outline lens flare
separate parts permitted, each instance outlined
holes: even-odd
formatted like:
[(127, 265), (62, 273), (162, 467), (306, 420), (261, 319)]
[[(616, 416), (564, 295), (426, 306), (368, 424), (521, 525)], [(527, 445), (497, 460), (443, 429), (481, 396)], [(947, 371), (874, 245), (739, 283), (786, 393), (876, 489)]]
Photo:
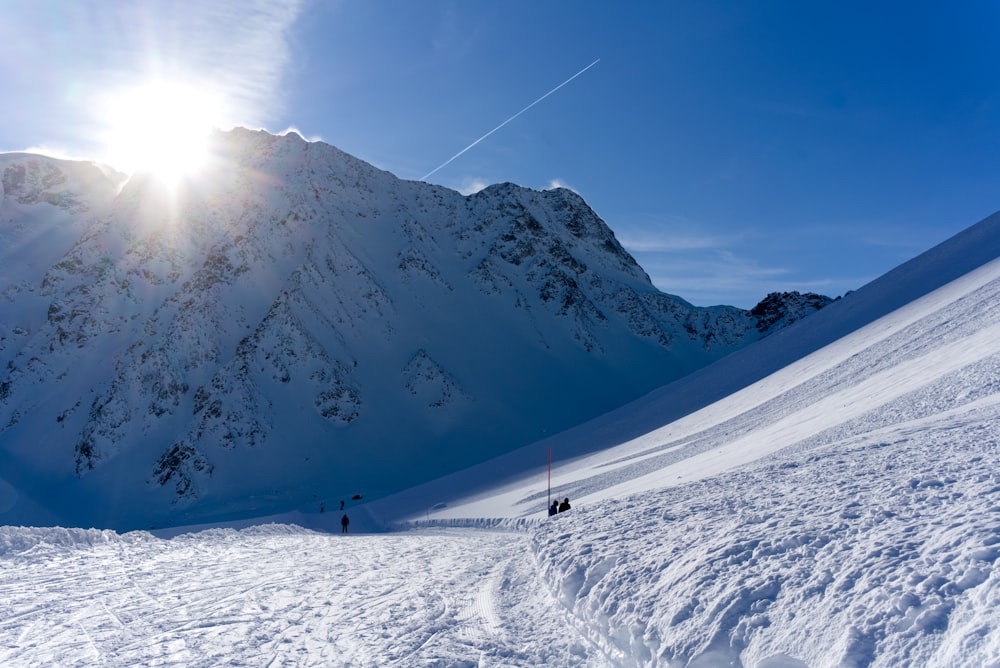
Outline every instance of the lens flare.
[(107, 161), (114, 166), (127, 172), (147, 172), (169, 184), (192, 174), (202, 167), (208, 158), (208, 139), (214, 124), (220, 116), (221, 104), (208, 87), (178, 81), (152, 81), (108, 95), (104, 101), (102, 117), (107, 129), (103, 142), (106, 147)]

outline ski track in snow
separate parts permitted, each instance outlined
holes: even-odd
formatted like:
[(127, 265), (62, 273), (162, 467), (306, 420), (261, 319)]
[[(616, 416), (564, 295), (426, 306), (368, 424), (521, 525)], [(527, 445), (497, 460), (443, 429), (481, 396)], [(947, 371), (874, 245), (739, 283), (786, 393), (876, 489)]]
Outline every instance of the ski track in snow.
[[(8, 550), (0, 562), (0, 664), (7, 666), (141, 665), (184, 666), (241, 665), (252, 666), (383, 666), (606, 665), (595, 645), (564, 632), (567, 614), (540, 584), (527, 534), (453, 529), (402, 534), (345, 536), (317, 533), (291, 526), (273, 525), (271, 529), (211, 530), (163, 541), (144, 533), (123, 534), (36, 529), (31, 547)], [(99, 537), (90, 545), (80, 537), (87, 534)]]
[(556, 470), (557, 496), (573, 496), (573, 511), (544, 518), (546, 491), (541, 475), (491, 488), (489, 477), (478, 480), (482, 494), (425, 509), (431, 527), (377, 535), (329, 535), (286, 524), (200, 531), (165, 540), (146, 533), (54, 528), (0, 527), (0, 666), (561, 666), (818, 668), (903, 666), (1000, 668), (1000, 275), (998, 260), (719, 402), (616, 448), (568, 462)]

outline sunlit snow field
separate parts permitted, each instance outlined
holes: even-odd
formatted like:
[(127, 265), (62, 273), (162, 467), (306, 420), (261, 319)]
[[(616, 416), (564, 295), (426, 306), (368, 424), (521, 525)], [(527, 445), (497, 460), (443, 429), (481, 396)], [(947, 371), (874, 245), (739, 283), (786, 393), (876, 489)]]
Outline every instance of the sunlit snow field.
[[(250, 666), (758, 666), (1000, 666), (1000, 266), (997, 259), (741, 390), (678, 420), (665, 420), (604, 450), (596, 447), (672, 408), (698, 381), (682, 381), (610, 415), (500, 460), (390, 498), (349, 508), (352, 534), (339, 535), (339, 511), (301, 515), (250, 527), (129, 534), (56, 528), (0, 527), (0, 664), (11, 666), (245, 665)], [(553, 450), (552, 495), (570, 498), (574, 509), (549, 519), (546, 457)], [(850, 314), (851, 299), (906, 286), (883, 284), (828, 308)]]

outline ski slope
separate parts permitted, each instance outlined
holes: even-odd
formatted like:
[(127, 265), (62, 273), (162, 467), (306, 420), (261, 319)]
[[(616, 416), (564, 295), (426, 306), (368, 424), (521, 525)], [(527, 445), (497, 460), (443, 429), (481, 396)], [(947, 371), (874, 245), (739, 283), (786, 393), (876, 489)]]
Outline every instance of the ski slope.
[(355, 666), (470, 665), (552, 665), (589, 664), (600, 655), (593, 644), (564, 634), (557, 624), (537, 624), (549, 617), (569, 624), (570, 613), (554, 603), (530, 557), (530, 538), (524, 533), (446, 530), (384, 535), (333, 536), (288, 525), (270, 525), (239, 531), (218, 529), (161, 540), (147, 534), (45, 529), (17, 530), (18, 547), (7, 546), (0, 609), (0, 660), (5, 666), (142, 665)]
[[(340, 511), (303, 514), (220, 528), (127, 533), (61, 528), (0, 527), (0, 664), (12, 666), (250, 665), (255, 666), (750, 666), (761, 668), (816, 666), (1000, 666), (1000, 260), (976, 260), (1000, 236), (991, 218), (957, 241), (945, 244), (775, 337), (604, 417), (502, 458), (389, 498), (349, 507), (352, 534), (339, 535)], [(574, 509), (549, 519), (548, 448), (553, 449), (552, 496), (569, 497)], [(717, 400), (711, 396), (723, 379), (740, 386), (740, 376), (757, 379)], [(804, 356), (789, 348), (811, 338), (816, 344)]]

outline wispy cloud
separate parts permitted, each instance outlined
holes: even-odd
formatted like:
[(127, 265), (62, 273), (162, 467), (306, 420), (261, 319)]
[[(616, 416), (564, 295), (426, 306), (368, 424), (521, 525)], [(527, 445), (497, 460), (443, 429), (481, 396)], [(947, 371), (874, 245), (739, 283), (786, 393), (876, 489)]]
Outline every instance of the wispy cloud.
[(768, 267), (728, 251), (713, 250), (706, 252), (695, 252), (691, 249), (683, 253), (656, 254), (651, 257), (643, 257), (641, 262), (649, 274), (652, 282), (662, 291), (681, 296), (692, 303), (703, 306), (727, 304), (748, 308), (755, 304), (768, 293), (781, 289), (778, 285), (792, 272), (789, 268), (781, 266)]
[[(192, 3), (174, 16), (183, 31), (179, 38), (187, 54), (182, 58), (194, 72), (204, 75), (212, 85), (220, 86), (232, 102), (230, 123), (252, 123), (265, 122), (282, 111), (283, 96), (278, 94), (282, 78), (291, 62), (290, 32), (303, 7), (304, 0), (254, 0), (250, 2), (231, 0), (227, 2)], [(172, 8), (175, 3), (164, 3)]]
[(462, 181), (461, 185), (456, 189), (464, 195), (470, 195), (480, 191), (490, 185), (486, 180), (479, 178), (471, 177), (465, 177)]
[(31, 62), (32, 76), (4, 77), (9, 88), (4, 92), (35, 111), (38, 118), (22, 118), (19, 127), (27, 142), (57, 147), (58, 152), (99, 159), (100, 137), (107, 135), (107, 99), (116, 92), (140, 87), (154, 80), (176, 81), (204, 88), (226, 101), (210, 122), (224, 128), (239, 124), (262, 126), (274, 121), (282, 111), (281, 83), (292, 60), (290, 33), (307, 0), (221, 0), (217, 2), (154, 0), (139, 3), (120, 0), (82, 0), (78, 3), (61, 3), (57, 14), (45, 9), (46, 3), (15, 2), (7, 11), (0, 34), (0, 59), (6, 62)]
[(631, 222), (619, 226), (615, 234), (627, 250), (634, 255), (657, 288), (700, 306), (727, 304), (749, 309), (771, 292), (796, 291), (812, 291), (835, 296), (858, 287), (871, 279), (839, 276), (803, 278), (811, 272), (804, 271), (801, 258), (783, 248), (781, 243), (751, 228), (738, 229), (697, 221), (683, 215), (669, 214), (632, 216)]
[(718, 233), (717, 227), (693, 221), (686, 217), (674, 214), (659, 214), (655, 216), (641, 216), (631, 224), (625, 222), (616, 230), (616, 234), (624, 247), (631, 252), (642, 253), (672, 252), (694, 250), (715, 250), (722, 251), (740, 244), (746, 235), (740, 232)]
[(711, 235), (673, 234), (667, 236), (657, 233), (644, 236), (641, 231), (620, 235), (619, 240), (625, 248), (631, 252), (647, 253), (660, 252), (670, 252), (690, 250), (702, 250), (721, 249), (733, 244), (735, 237), (712, 236)]
[(555, 178), (549, 181), (548, 189), (564, 188), (570, 190), (579, 194), (578, 190), (567, 183), (563, 179)]
[(733, 251), (691, 249), (687, 251), (643, 254), (636, 256), (655, 286), (665, 292), (683, 297), (687, 301), (700, 306), (725, 304), (749, 309), (771, 292), (815, 292), (835, 297), (860, 287), (876, 277), (851, 274), (806, 277), (802, 267), (780, 261), (770, 264)]

